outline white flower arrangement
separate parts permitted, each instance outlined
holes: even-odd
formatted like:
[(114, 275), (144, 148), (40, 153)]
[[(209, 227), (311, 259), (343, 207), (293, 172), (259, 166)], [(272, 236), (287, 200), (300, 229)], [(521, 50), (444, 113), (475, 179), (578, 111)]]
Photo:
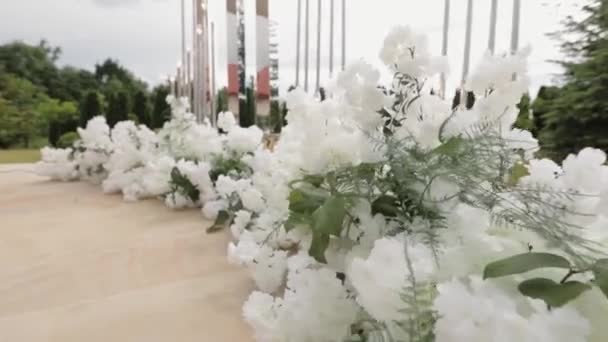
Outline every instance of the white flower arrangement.
[(605, 152), (589, 148), (567, 158), (561, 166), (547, 159), (533, 159), (539, 145), (529, 132), (513, 128), (520, 98), (527, 89), (526, 51), (514, 56), (487, 56), (466, 85), (478, 97), (472, 109), (456, 108), (431, 93), (424, 81), (447, 68), (445, 60), (430, 55), (426, 39), (406, 27), (398, 27), (388, 35), (379, 57), (395, 75), (390, 87), (379, 88), (380, 73), (362, 61), (350, 66), (338, 78), (331, 97), (321, 103), (297, 89), (288, 94), (288, 123), (272, 152), (261, 147), (262, 131), (257, 128), (240, 128), (231, 113), (220, 113), (217, 124), (225, 134), (206, 124), (197, 124), (184, 101), (170, 98), (174, 118), (157, 134), (128, 122), (117, 125), (111, 132), (102, 118), (92, 119), (73, 150), (44, 149), (38, 172), (57, 180), (90, 179), (103, 182), (104, 191), (122, 191), (127, 200), (161, 195), (169, 207), (201, 206), (204, 216), (215, 221), (210, 231), (228, 228), (235, 240), (228, 245), (229, 260), (247, 268), (258, 288), (243, 305), (244, 318), (253, 328), (258, 341), (531, 341), (605, 341), (608, 336), (605, 320), (608, 315), (608, 170)]

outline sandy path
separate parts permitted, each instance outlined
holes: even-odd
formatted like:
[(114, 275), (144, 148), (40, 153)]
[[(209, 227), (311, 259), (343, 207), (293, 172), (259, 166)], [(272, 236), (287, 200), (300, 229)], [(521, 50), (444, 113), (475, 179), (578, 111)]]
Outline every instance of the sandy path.
[(0, 341), (38, 342), (43, 341), (63, 342), (124, 341), (133, 342), (250, 341), (251, 333), (242, 319), (240, 308), (252, 286), (243, 271), (226, 263), (227, 234), (205, 235), (205, 225), (199, 211), (173, 212), (155, 200), (132, 203), (123, 202), (120, 196), (103, 195), (99, 187), (84, 183), (54, 183), (29, 173), (19, 172), (4, 173), (9, 169), (29, 169), (30, 165), (0, 166)]

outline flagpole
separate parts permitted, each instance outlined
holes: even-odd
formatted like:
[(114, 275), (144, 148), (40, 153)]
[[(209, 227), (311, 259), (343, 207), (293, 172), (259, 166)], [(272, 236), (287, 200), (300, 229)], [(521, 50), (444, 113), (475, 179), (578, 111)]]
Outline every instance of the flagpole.
[(217, 114), (216, 111), (216, 102), (215, 104), (216, 99), (215, 94), (216, 96), (216, 79), (215, 56), (215, 29), (213, 21), (211, 24), (211, 72), (212, 76), (211, 81), (211, 108), (212, 118), (211, 123), (213, 127), (216, 127)]
[(346, 1), (342, 0), (342, 54), (341, 67), (343, 71), (345, 69), (346, 59)]
[[(444, 18), (443, 25), (442, 56), (446, 57), (448, 52), (449, 31), (450, 19), (450, 0), (444, 0)], [(446, 75), (443, 71), (440, 76), (441, 80), (440, 81), (440, 94), (442, 99), (445, 99), (446, 91)]]
[(192, 111), (198, 119), (199, 110), (198, 105), (198, 97), (199, 71), (197, 60), (197, 57), (199, 54), (197, 42), (198, 37), (197, 28), (198, 24), (197, 19), (197, 4), (199, 0), (193, 0), (192, 3), (192, 52), (192, 65), (193, 80), (192, 85)]
[(300, 75), (300, 66), (301, 36), (301, 0), (298, 0), (297, 7), (297, 19), (296, 42), (296, 65), (295, 86), (298, 87), (300, 83), (299, 77)]
[(308, 89), (308, 81), (309, 59), (309, 0), (305, 0), (305, 42), (304, 55), (305, 53), (304, 60), (304, 89), (307, 93)]
[(333, 71), (334, 49), (334, 8), (335, 2), (336, 1), (332, 0), (330, 2), (330, 31), (329, 36), (330, 34), (329, 43), (329, 73), (330, 79), (333, 75)]
[(316, 47), (317, 51), (316, 62), (316, 78), (315, 93), (319, 92), (320, 86), (320, 74), (321, 54), (320, 52), (321, 48), (321, 33), (322, 17), (322, 13), (321, 0), (317, 0), (317, 42)]
[(497, 26), (497, 10), (498, 0), (492, 0), (491, 8), (490, 21), (490, 26), (489, 37), (488, 48), (491, 54), (494, 55), (495, 53), (496, 30)]
[(512, 25), (511, 44), (511, 54), (515, 54), (519, 48), (519, 34), (520, 24), (521, 4), (521, 0), (514, 0)]
[[(185, 20), (185, 0), (181, 0), (181, 37), (182, 59), (182, 67), (185, 68), (187, 64), (186, 55), (186, 41)], [(185, 92), (183, 88), (181, 92)], [(183, 79), (182, 82), (183, 84)]]
[(461, 85), (461, 106), (466, 106), (466, 93), (465, 86), (466, 80), (468, 76), (470, 63), (471, 38), (472, 32), (473, 3), (473, 0), (468, 0), (467, 10), (466, 31), (465, 44), (464, 57), (462, 78)]

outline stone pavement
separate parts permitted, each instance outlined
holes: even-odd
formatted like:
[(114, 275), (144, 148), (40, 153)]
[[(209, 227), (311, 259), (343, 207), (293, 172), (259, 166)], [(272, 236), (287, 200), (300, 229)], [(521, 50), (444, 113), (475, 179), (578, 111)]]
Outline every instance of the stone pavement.
[(120, 195), (104, 195), (99, 186), (79, 182), (71, 183), (50, 182), (29, 172), (31, 165), (2, 165), (0, 169), (0, 341), (14, 342), (123, 342), (252, 341), (251, 332), (242, 319), (241, 307), (253, 286), (243, 270), (228, 264), (226, 258), (227, 233), (205, 234), (206, 223), (198, 210), (176, 212), (164, 207), (160, 201), (150, 200), (133, 203), (124, 202)]

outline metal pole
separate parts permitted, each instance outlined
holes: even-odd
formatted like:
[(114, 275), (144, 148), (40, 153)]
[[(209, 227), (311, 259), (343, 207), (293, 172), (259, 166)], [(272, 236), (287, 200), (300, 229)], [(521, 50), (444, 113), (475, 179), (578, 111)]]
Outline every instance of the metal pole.
[(306, 0), (305, 3), (305, 48), (304, 55), (305, 53), (304, 60), (304, 77), (305, 75), (304, 84), (304, 90), (308, 92), (308, 80), (309, 58), (309, 0)]
[(193, 75), (192, 90), (192, 111), (198, 119), (199, 110), (198, 105), (198, 97), (199, 71), (199, 67), (197, 61), (197, 57), (199, 54), (197, 41), (198, 37), (197, 29), (198, 25), (197, 5), (199, 0), (193, 0), (192, 3), (192, 30), (193, 28), (192, 35), (192, 71)]
[(300, 70), (300, 62), (301, 40), (300, 42), (301, 34), (301, 0), (298, 0), (297, 9), (297, 19), (296, 42), (296, 69), (295, 86), (298, 87), (300, 82), (299, 80)]
[(493, 56), (495, 52), (496, 30), (497, 24), (497, 10), (498, 0), (492, 0), (491, 9), (490, 20), (490, 24), (489, 39), (488, 48)]
[(204, 72), (202, 92), (203, 100), (202, 118), (209, 116), (208, 99), (209, 83), (209, 79), (208, 42), (209, 33), (207, 0), (202, 0), (202, 4), (203, 26), (203, 34), (202, 38), (203, 42), (202, 51), (203, 59), (202, 68)]
[(473, 0), (468, 0), (467, 11), (466, 32), (465, 43), (464, 58), (462, 79), (461, 88), (461, 106), (466, 106), (465, 102), (467, 97), (465, 88), (464, 86), (469, 73), (470, 57), (471, 43), (472, 27), (473, 5)]
[(332, 0), (330, 2), (330, 25), (329, 52), (329, 73), (330, 79), (333, 75), (333, 70), (334, 50), (334, 45), (333, 47), (334, 41), (334, 8), (335, 2), (336, 1)]
[(185, 0), (181, 0), (181, 30), (182, 52), (182, 67), (185, 68), (187, 64), (186, 55), (186, 41), (185, 20)]
[(521, 4), (521, 0), (514, 0), (513, 15), (512, 24), (511, 47), (511, 53), (515, 54), (519, 48), (519, 38), (520, 18)]
[(213, 21), (211, 24), (211, 72), (212, 76), (211, 81), (211, 108), (212, 118), (211, 123), (213, 127), (216, 127), (216, 121), (217, 117), (216, 108), (216, 79), (215, 56), (215, 29)]
[(321, 46), (321, 33), (322, 17), (322, 13), (321, 0), (317, 0), (317, 44), (316, 49), (317, 47), (316, 68), (316, 78), (315, 93), (319, 91), (320, 87), (320, 72), (321, 56), (320, 52)]
[(345, 69), (346, 59), (346, 1), (342, 0), (342, 56), (341, 67), (343, 71)]
[[(443, 23), (442, 52), (442, 56), (447, 56), (448, 50), (449, 33), (450, 13), (450, 0), (444, 0), (444, 19)], [(446, 75), (443, 71), (440, 76), (441, 80), (440, 81), (440, 95), (442, 99), (445, 99), (446, 87)]]

